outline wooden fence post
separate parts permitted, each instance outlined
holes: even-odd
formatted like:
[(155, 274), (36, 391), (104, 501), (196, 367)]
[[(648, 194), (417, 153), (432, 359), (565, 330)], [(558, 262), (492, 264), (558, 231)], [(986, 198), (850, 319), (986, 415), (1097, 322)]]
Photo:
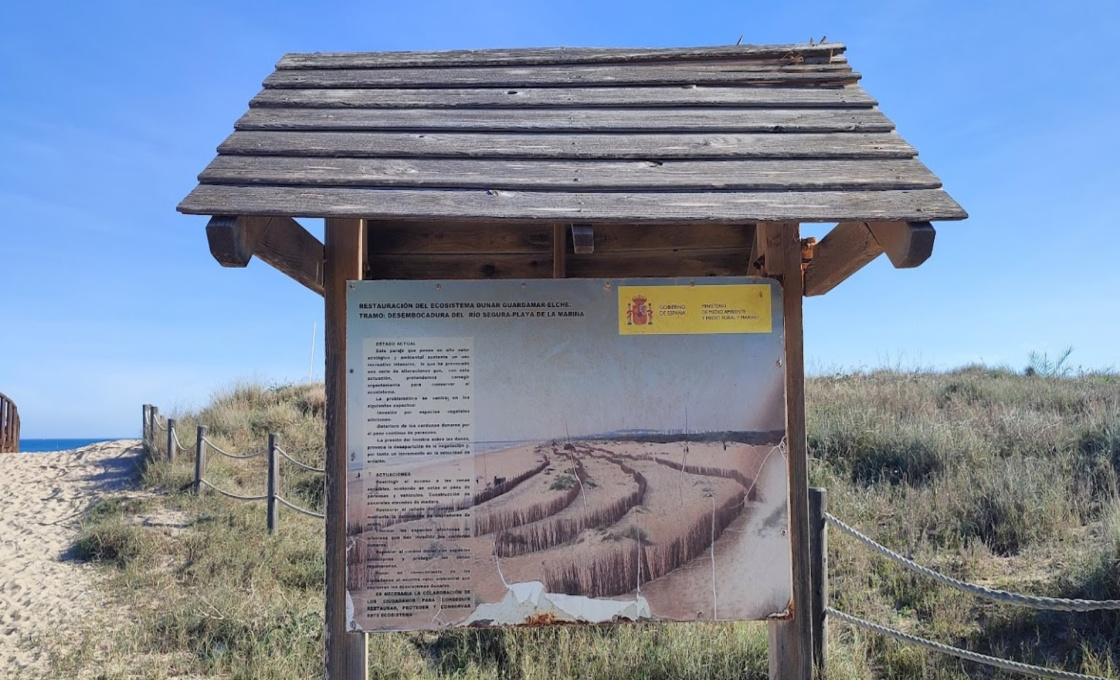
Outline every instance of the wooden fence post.
[(158, 430), (159, 416), (159, 408), (153, 405), (150, 407), (149, 414), (150, 421), (149, 430), (151, 435), (149, 447), (149, 456), (154, 457), (156, 453), (156, 439)]
[(142, 404), (142, 442), (147, 449), (150, 435), (149, 430), (149, 404)]
[(198, 425), (196, 434), (197, 436), (196, 448), (194, 484), (196, 495), (203, 495), (203, 487), (202, 480), (205, 468), (206, 460), (206, 446), (205, 435), (207, 430), (206, 426)]
[(166, 458), (168, 462), (173, 462), (175, 458), (175, 450), (176, 446), (175, 435), (175, 428), (176, 420), (168, 417), (167, 422), (167, 447)]
[(268, 471), (267, 494), (267, 523), (269, 534), (275, 534), (277, 530), (278, 516), (278, 508), (277, 497), (279, 469), (276, 441), (277, 437), (276, 433), (269, 433), (268, 438)]
[(826, 611), (828, 606), (828, 560), (827, 556), (828, 544), (827, 538), (828, 532), (825, 516), (827, 509), (827, 498), (825, 488), (809, 488), (809, 530), (811, 562), (811, 576), (813, 584), (812, 616), (813, 626), (813, 659), (818, 679), (824, 677), (827, 661), (827, 634), (828, 628)]

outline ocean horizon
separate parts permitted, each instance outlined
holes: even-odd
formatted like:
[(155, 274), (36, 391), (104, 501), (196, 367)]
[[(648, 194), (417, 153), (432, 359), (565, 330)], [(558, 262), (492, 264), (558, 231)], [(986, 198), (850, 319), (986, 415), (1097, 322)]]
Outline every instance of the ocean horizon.
[(119, 437), (115, 438), (21, 438), (19, 451), (25, 453), (55, 452), (74, 449), (97, 443), (122, 439), (126, 439), (130, 437)]

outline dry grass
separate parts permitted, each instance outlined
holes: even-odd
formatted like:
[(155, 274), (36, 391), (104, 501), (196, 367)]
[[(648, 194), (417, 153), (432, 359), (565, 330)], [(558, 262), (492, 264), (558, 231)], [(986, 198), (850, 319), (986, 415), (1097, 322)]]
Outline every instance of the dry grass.
[[(1004, 371), (973, 367), (942, 374), (881, 372), (814, 378), (807, 384), (812, 483), (827, 488), (830, 511), (896, 550), (956, 577), (1020, 592), (1071, 597), (1120, 598), (1120, 385), (1115, 375), (1031, 379)], [(118, 630), (92, 632), (81, 649), (56, 661), (55, 673), (64, 677), (193, 677), (274, 678), (317, 677), (322, 640), (322, 525), (284, 510), (278, 537), (266, 536), (263, 505), (194, 496), (180, 490), (191, 479), (190, 461), (150, 464), (142, 481), (149, 494), (107, 504), (88, 519), (79, 549), (105, 566), (114, 594), (136, 614)], [(748, 623), (559, 628), (371, 635), (372, 678), (719, 678), (766, 676), (765, 625)], [(854, 614), (977, 651), (1088, 673), (1115, 675), (1120, 665), (1120, 615), (1037, 613), (983, 602), (903, 571), (833, 531), (830, 547), (831, 604)], [(322, 387), (271, 387), (243, 384), (219, 395), (198, 414), (178, 414), (192, 443), (194, 422), (206, 423), (214, 440), (233, 452), (261, 449), (268, 431), (279, 431), (284, 448), (312, 465), (323, 462)], [(832, 623), (829, 673), (832, 678), (933, 678), (1003, 677), (972, 666)], [(214, 458), (207, 474), (224, 487), (247, 494), (264, 488), (263, 461), (219, 462)], [(305, 505), (321, 504), (321, 477), (285, 469), (286, 493)], [(138, 526), (128, 518), (167, 508), (190, 518), (190, 527), (169, 534)]]

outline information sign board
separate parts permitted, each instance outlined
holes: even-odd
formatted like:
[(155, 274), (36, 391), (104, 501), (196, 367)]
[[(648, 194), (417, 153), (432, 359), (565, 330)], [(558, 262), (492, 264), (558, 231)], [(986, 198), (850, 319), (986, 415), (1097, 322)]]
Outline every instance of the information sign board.
[(784, 438), (785, 416), (781, 287), (773, 280), (754, 278), (435, 281), (367, 281), (350, 283), (347, 304), (347, 586), (350, 629), (370, 631), (569, 621), (761, 619), (786, 612), (791, 593)]

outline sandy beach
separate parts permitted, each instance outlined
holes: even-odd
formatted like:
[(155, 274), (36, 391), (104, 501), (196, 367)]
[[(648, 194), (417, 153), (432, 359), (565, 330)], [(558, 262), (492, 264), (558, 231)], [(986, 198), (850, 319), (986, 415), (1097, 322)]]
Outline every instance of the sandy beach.
[(35, 677), (46, 670), (50, 654), (68, 634), (77, 635), (82, 623), (106, 609), (106, 603), (94, 586), (95, 574), (90, 566), (67, 558), (67, 552), (77, 534), (82, 517), (99, 497), (127, 488), (135, 476), (143, 450), (137, 439), (101, 443), (63, 452), (0, 455), (0, 677)]

